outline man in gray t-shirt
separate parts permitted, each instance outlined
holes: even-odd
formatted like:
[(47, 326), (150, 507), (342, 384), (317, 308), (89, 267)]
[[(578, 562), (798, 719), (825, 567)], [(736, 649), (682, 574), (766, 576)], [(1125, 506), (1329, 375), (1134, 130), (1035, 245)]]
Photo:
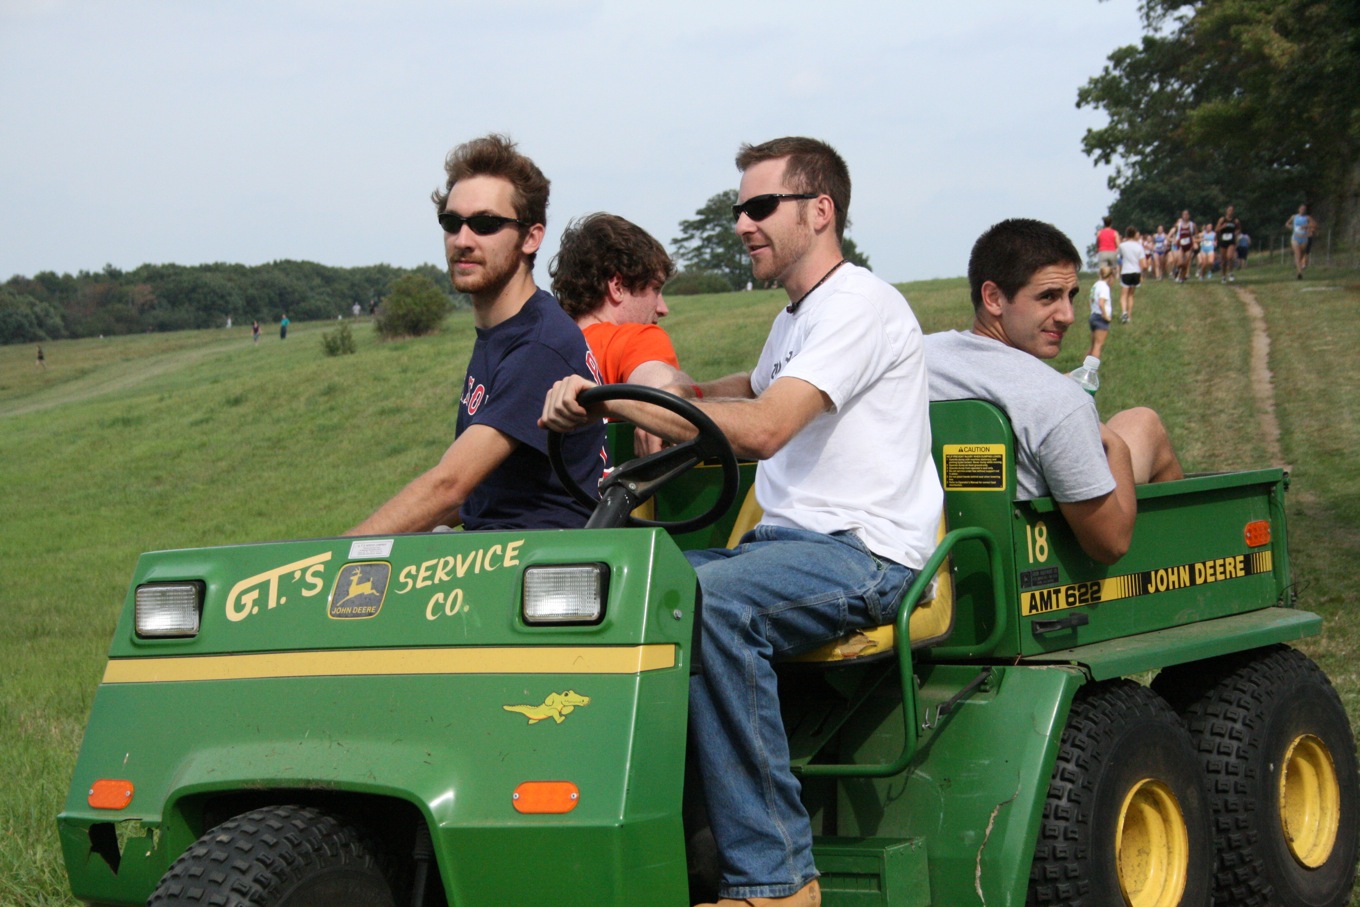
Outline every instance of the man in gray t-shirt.
[(983, 399), (995, 404), (1009, 416), (1016, 438), (1017, 499), (1029, 500), (1050, 495), (1060, 500), (1079, 501), (1109, 493), (1116, 487), (1102, 444), (1099, 419), (1092, 398), (1074, 381), (1065, 379), (1048, 364), (1025, 352), (971, 332), (953, 331), (928, 335), (925, 342), (929, 380), (929, 393), (932, 400)]
[(975, 316), (971, 331), (935, 333), (924, 338), (931, 400), (984, 399), (1006, 411), (1016, 437), (1017, 497), (1022, 501), (1051, 494), (1087, 554), (1101, 563), (1114, 563), (1128, 550), (1136, 514), (1135, 484), (1179, 478), (1184, 475), (1159, 416), (1147, 407), (1125, 410), (1101, 425), (1092, 399), (1075, 383), (1041, 361), (1055, 357), (1074, 318), (1072, 300), (1077, 296), (1080, 256), (1068, 238), (1051, 225), (1028, 219), (1011, 219), (992, 226), (974, 245), (969, 264), (969, 281)]

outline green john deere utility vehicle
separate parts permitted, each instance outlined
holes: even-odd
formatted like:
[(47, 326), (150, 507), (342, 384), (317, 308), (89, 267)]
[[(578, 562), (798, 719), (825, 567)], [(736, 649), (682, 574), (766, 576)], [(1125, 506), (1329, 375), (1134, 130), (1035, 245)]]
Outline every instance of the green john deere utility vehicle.
[[(316, 540), (146, 553), (137, 564), (58, 827), (74, 895), (93, 904), (388, 905), (479, 907), (683, 907), (714, 894), (702, 823), (686, 822), (686, 736), (689, 675), (705, 668), (694, 634), (701, 598), (683, 549), (725, 544), (752, 508), (731, 506), (752, 480), (709, 421), (681, 400), (659, 396), (702, 428), (697, 440), (614, 470), (588, 529)], [(933, 404), (934, 455), (946, 490), (942, 544), (905, 599), (895, 626), (853, 635), (780, 667), (784, 719), (813, 824), (825, 907), (1007, 905), (1346, 905), (1354, 882), (1359, 811), (1355, 741), (1342, 705), (1323, 672), (1287, 643), (1319, 632), (1320, 617), (1294, 608), (1281, 469), (1203, 476), (1141, 488), (1133, 549), (1112, 568), (1086, 558), (1050, 500), (1015, 501), (1014, 437), (1005, 416), (985, 402)], [(617, 385), (591, 394), (657, 400), (656, 393)], [(654, 524), (629, 515), (650, 496)]]

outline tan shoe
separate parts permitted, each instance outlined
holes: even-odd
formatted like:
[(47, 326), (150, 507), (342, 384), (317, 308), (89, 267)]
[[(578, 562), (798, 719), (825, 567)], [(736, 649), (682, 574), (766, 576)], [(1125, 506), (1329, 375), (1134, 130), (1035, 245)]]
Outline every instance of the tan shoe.
[(776, 898), (766, 898), (760, 897), (745, 899), (733, 899), (723, 898), (715, 903), (699, 904), (694, 907), (820, 907), (821, 903), (819, 880), (814, 879), (793, 895)]

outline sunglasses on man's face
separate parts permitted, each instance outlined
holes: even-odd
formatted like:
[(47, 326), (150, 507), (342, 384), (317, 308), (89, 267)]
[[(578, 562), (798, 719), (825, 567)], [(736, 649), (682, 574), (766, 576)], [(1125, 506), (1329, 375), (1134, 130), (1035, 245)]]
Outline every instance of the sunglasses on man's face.
[(517, 219), (485, 214), (479, 214), (466, 217), (449, 212), (443, 212), (438, 215), (438, 220), (444, 231), (450, 234), (458, 234), (465, 223), (476, 235), (487, 236), (494, 234), (510, 225), (529, 226)]
[(744, 212), (752, 221), (762, 221), (774, 213), (781, 201), (789, 199), (805, 200), (818, 198), (817, 194), (800, 193), (798, 194), (764, 194), (752, 198), (743, 203), (732, 206), (734, 222), (738, 220)]

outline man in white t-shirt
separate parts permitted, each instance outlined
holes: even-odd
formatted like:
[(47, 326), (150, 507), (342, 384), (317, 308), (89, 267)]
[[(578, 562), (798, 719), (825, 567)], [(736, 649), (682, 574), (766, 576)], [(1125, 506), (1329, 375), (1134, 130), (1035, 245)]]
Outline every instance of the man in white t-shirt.
[[(704, 673), (692, 679), (690, 721), (711, 824), (723, 871), (719, 905), (811, 907), (820, 903), (809, 822), (789, 760), (772, 661), (778, 656), (810, 649), (851, 629), (891, 622), (907, 587), (935, 547), (943, 496), (931, 455), (922, 334), (908, 303), (891, 285), (843, 259), (841, 245), (850, 195), (849, 172), (840, 156), (822, 141), (786, 137), (741, 149), (736, 162), (742, 175), (734, 218), (757, 281), (778, 280), (791, 303), (777, 315), (755, 369), (699, 385), (696, 403), (720, 427), (739, 454), (759, 460), (755, 490), (766, 515), (737, 548), (688, 552), (702, 588)], [(543, 425), (563, 431), (603, 415), (629, 419), (671, 441), (692, 437), (693, 429), (675, 416), (632, 402), (610, 403), (586, 413), (575, 400), (587, 381), (560, 381), (545, 403)]]

